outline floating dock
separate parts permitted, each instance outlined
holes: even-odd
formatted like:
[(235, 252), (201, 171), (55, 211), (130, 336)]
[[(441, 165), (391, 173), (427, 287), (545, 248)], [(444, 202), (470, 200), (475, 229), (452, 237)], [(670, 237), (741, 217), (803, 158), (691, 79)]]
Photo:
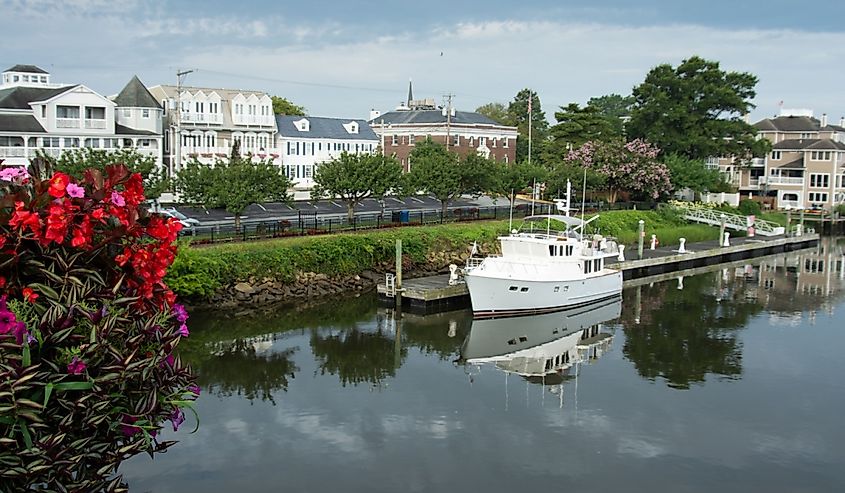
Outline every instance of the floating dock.
[[(806, 234), (802, 236), (748, 237), (730, 238), (731, 246), (723, 247), (716, 240), (687, 244), (685, 253), (678, 253), (677, 246), (643, 250), (643, 259), (637, 259), (636, 248), (631, 253), (626, 249), (626, 261), (619, 261), (614, 258), (606, 258), (607, 266), (623, 271), (623, 281), (714, 265), (815, 247), (819, 241), (819, 234)], [(449, 274), (406, 279), (402, 283), (401, 300), (402, 306), (413, 312), (424, 313), (431, 313), (470, 305), (469, 294), (465, 284), (448, 285)], [(380, 282), (377, 287), (379, 299), (386, 303), (395, 304), (396, 298), (392, 296), (385, 282)]]

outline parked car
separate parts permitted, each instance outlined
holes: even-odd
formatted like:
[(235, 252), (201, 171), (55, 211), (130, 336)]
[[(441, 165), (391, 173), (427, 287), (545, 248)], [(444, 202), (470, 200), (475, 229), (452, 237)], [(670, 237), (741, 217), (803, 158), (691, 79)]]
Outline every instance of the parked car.
[(173, 218), (179, 221), (185, 229), (192, 229), (200, 225), (200, 221), (196, 219), (188, 217), (181, 213), (177, 210), (174, 207), (162, 209), (158, 212), (165, 216)]

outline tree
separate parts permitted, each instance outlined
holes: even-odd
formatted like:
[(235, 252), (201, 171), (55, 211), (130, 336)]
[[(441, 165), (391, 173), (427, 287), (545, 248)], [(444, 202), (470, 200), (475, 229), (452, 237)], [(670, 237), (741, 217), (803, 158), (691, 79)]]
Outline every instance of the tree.
[(589, 141), (608, 141), (621, 137), (607, 118), (600, 114), (597, 108), (590, 106), (581, 107), (576, 103), (571, 103), (565, 107), (560, 107), (561, 111), (555, 113), (555, 117), (558, 123), (551, 128), (549, 132), (550, 137), (543, 150), (545, 163), (557, 162), (564, 159), (569, 150), (577, 148)]
[(588, 142), (568, 154), (566, 163), (586, 167), (602, 176), (610, 193), (609, 202), (614, 203), (620, 191), (639, 192), (655, 199), (672, 190), (668, 168), (656, 159), (660, 149), (644, 141), (638, 139), (627, 143), (622, 139), (609, 142)]
[(493, 162), (474, 153), (470, 153), (464, 159), (459, 159), (457, 154), (448, 151), (443, 146), (428, 139), (416, 145), (410, 156), (412, 164), (410, 173), (406, 177), (405, 188), (409, 191), (419, 191), (433, 195), (441, 202), (442, 212), (445, 216), (448, 209), (448, 205), (454, 198), (463, 194), (479, 194), (483, 192), (488, 178), (491, 174)]
[(759, 79), (750, 73), (726, 72), (719, 68), (719, 63), (695, 56), (683, 61), (676, 69), (668, 64), (659, 65), (649, 72), (644, 82), (633, 90), (635, 102), (631, 112), (631, 118), (626, 127), (629, 138), (641, 138), (653, 143), (669, 154), (678, 154), (691, 159), (704, 159), (715, 156), (734, 156), (741, 160), (763, 156), (769, 151), (769, 143), (766, 139), (756, 140), (756, 128), (742, 120), (743, 116), (755, 107), (750, 101), (756, 96), (755, 87)]
[(270, 201), (284, 201), (291, 200), (288, 191), (292, 182), (270, 160), (253, 162), (250, 155), (246, 157), (232, 157), (229, 161), (217, 160), (213, 166), (204, 165), (195, 158), (189, 162), (179, 174), (177, 181), (179, 191), (183, 202), (200, 204), (206, 207), (224, 208), (235, 216), (235, 229), (240, 228), (240, 217), (245, 209), (252, 204)]
[(720, 191), (725, 191), (730, 185), (726, 183), (720, 172), (716, 169), (708, 168), (703, 161), (697, 160), (691, 160), (675, 153), (665, 157), (664, 161), (670, 173), (670, 178), (675, 190), (689, 189), (695, 192)]
[(348, 221), (352, 221), (354, 217), (354, 207), (363, 200), (372, 196), (382, 198), (390, 189), (398, 187), (402, 174), (402, 168), (395, 158), (376, 154), (351, 154), (343, 152), (340, 156), (319, 165), (314, 175), (315, 185), (311, 193), (312, 198), (317, 199), (324, 197), (338, 197), (346, 203), (347, 207)]
[(525, 162), (514, 164), (510, 164), (502, 162), (495, 162), (494, 173), (489, 182), (487, 192), (494, 196), (502, 196), (507, 197), (512, 208), (515, 199), (515, 195), (529, 187), (535, 182), (543, 182), (546, 176), (546, 171), (542, 166)]
[(161, 193), (169, 188), (170, 181), (165, 178), (163, 168), (156, 167), (156, 157), (141, 154), (134, 148), (123, 148), (113, 151), (84, 147), (63, 152), (58, 158), (46, 154), (39, 150), (38, 157), (49, 161), (55, 171), (63, 172), (78, 179), (82, 179), (85, 170), (93, 168), (103, 172), (106, 166), (119, 163), (125, 165), (132, 173), (136, 172), (142, 175), (146, 199), (154, 199), (159, 197)]
[(287, 99), (282, 97), (275, 96), (271, 96), (274, 115), (282, 115), (305, 116), (306, 108), (303, 106), (296, 105)]
[(624, 134), (624, 120), (630, 117), (631, 108), (635, 101), (632, 96), (622, 96), (618, 94), (611, 94), (598, 97), (593, 97), (588, 101), (587, 106), (595, 108), (600, 115), (607, 119), (616, 134), (620, 136)]
[(497, 102), (491, 102), (476, 108), (475, 112), (484, 115), (500, 124), (509, 126), (513, 125), (513, 119), (507, 108), (504, 104)]
[(548, 123), (541, 107), (541, 103), (537, 93), (530, 89), (526, 88), (518, 92), (507, 108), (511, 118), (511, 124), (517, 126), (519, 134), (516, 151), (516, 159), (518, 163), (528, 159), (528, 141), (529, 119), (528, 104), (531, 100), (531, 148), (532, 160), (537, 160), (548, 133)]

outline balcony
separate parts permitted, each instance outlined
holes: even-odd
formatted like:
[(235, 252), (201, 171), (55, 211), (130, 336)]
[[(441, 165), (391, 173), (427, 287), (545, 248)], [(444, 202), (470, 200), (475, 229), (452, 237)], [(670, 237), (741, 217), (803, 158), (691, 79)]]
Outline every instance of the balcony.
[(799, 186), (803, 185), (804, 181), (804, 177), (793, 177), (771, 176), (762, 176), (758, 179), (760, 184), (779, 185), (795, 185)]
[(0, 158), (26, 157), (26, 150), (22, 147), (0, 147)]
[(181, 122), (195, 123), (218, 124), (222, 123), (222, 115), (214, 113), (193, 113), (183, 112), (181, 116)]
[(84, 129), (106, 129), (106, 119), (84, 119)]
[(764, 167), (765, 165), (765, 158), (753, 158), (750, 163), (751, 167)]
[(249, 125), (272, 126), (274, 125), (274, 116), (244, 115), (233, 115), (233, 123), (236, 125)]
[(56, 128), (80, 128), (80, 123), (79, 119), (73, 118), (56, 118)]

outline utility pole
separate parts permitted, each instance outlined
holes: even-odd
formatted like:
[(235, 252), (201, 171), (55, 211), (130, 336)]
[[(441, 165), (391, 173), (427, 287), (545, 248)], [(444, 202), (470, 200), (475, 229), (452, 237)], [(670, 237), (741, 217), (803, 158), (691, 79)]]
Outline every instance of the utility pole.
[(448, 152), (451, 142), (450, 132), (451, 122), (452, 98), (455, 96), (452, 94), (443, 95), (446, 99), (447, 103), (446, 111), (447, 123), (446, 128), (447, 132), (446, 139), (446, 148)]
[(181, 89), (183, 78), (195, 70), (186, 70), (184, 71), (177, 71), (177, 100), (176, 123), (175, 147), (176, 153), (176, 164), (172, 172), (179, 172), (181, 169)]

